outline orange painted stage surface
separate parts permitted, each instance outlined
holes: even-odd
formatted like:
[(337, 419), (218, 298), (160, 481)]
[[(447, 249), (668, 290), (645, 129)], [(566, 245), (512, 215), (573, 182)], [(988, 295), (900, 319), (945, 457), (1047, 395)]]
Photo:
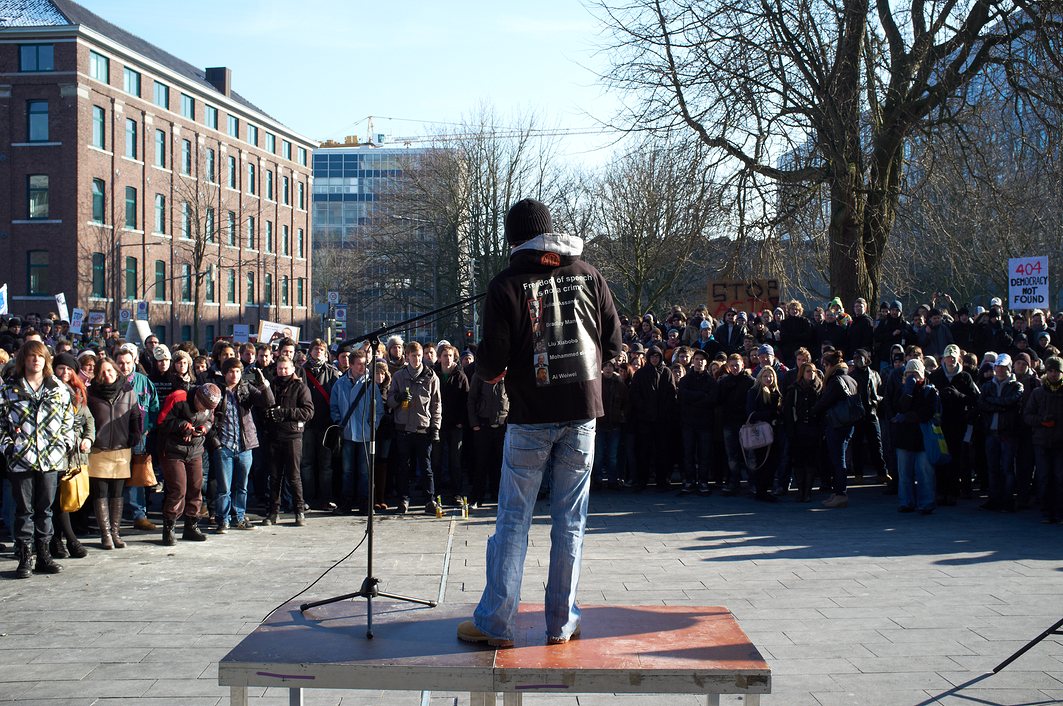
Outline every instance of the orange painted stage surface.
[(374, 640), (365, 639), (365, 600), (328, 604), (300, 614), (297, 601), (285, 605), (236, 647), (219, 664), (219, 684), (232, 687), (233, 704), (246, 704), (246, 686), (266, 686), (291, 688), (292, 703), (300, 703), (303, 688), (471, 692), (473, 704), (489, 704), (500, 691), (508, 705), (520, 703), (522, 693), (670, 693), (707, 694), (710, 705), (717, 702), (719, 694), (747, 694), (746, 703), (757, 703), (759, 694), (770, 692), (771, 675), (768, 666), (726, 607), (582, 605), (581, 637), (563, 645), (546, 646), (543, 605), (522, 604), (514, 648), (502, 649), (464, 643), (455, 638), (458, 623), (471, 617), (473, 604), (450, 604), (427, 608), (380, 600), (373, 601)]

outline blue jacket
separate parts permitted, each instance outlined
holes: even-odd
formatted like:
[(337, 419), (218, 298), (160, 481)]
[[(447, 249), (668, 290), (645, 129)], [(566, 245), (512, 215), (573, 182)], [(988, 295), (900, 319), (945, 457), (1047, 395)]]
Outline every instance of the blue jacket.
[(375, 386), (371, 383), (368, 373), (355, 381), (349, 374), (343, 374), (333, 385), (330, 396), (330, 416), (334, 424), (340, 424), (363, 388), (368, 383), (371, 387), (362, 394), (342, 433), (342, 438), (349, 441), (368, 442), (372, 428), (378, 426), (384, 413), (384, 402), (377, 398), (375, 421), (370, 427), (370, 405)]

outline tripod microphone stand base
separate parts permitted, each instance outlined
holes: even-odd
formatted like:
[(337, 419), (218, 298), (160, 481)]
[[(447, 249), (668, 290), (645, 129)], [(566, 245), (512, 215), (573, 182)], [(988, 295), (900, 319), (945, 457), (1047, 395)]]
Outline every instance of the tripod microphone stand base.
[[(402, 601), (435, 608), (439, 603), (430, 600), (415, 598), (384, 592), (378, 590), (379, 579), (367, 576), (363, 581), (362, 586), (358, 591), (321, 600), (302, 604), (299, 607), (300, 612), (319, 606), (350, 599), (363, 598), (370, 602), (373, 598), (384, 598)], [(372, 620), (372, 613), (371, 608), (367, 613), (368, 622), (366, 635), (367, 639), (373, 639)]]

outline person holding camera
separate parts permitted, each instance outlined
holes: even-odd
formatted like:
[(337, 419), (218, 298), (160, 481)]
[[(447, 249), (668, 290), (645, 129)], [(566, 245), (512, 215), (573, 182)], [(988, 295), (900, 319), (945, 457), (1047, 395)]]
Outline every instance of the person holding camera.
[(271, 384), (276, 405), (266, 410), (265, 414), (271, 437), (270, 453), (272, 460), (270, 475), (270, 512), (263, 522), (266, 526), (278, 524), (281, 500), (281, 481), (284, 477), (289, 483), (295, 515), (295, 526), (305, 526), (304, 503), (300, 467), (302, 452), (303, 434), (307, 422), (313, 417), (315, 410), (308, 385), (295, 375), (295, 364), (291, 358), (282, 357), (277, 360), (274, 377)]
[(171, 403), (161, 412), (158, 434), (165, 484), (165, 493), (163, 505), (163, 545), (174, 546), (174, 531), (177, 518), (184, 516), (184, 527), (182, 539), (190, 541), (204, 541), (207, 537), (198, 529), (197, 520), (202, 504), (203, 466), (202, 459), (205, 439), (212, 427), (214, 412), (221, 399), (221, 390), (211, 382), (196, 387), (193, 393), (181, 399), (173, 395), (169, 398)]

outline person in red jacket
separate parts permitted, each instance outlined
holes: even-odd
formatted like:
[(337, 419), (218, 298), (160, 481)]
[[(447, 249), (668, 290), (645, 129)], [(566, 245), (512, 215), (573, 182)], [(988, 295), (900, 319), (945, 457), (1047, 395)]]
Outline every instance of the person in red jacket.
[(184, 399), (178, 399), (179, 392), (171, 394), (167, 405), (160, 414), (159, 439), (165, 485), (163, 512), (163, 545), (174, 546), (174, 530), (177, 518), (184, 516), (184, 528), (182, 539), (192, 541), (204, 541), (207, 537), (198, 529), (197, 520), (202, 504), (203, 467), (202, 460), (205, 439), (212, 426), (214, 411), (221, 399), (221, 390), (211, 382), (198, 386), (193, 393), (185, 395)]

